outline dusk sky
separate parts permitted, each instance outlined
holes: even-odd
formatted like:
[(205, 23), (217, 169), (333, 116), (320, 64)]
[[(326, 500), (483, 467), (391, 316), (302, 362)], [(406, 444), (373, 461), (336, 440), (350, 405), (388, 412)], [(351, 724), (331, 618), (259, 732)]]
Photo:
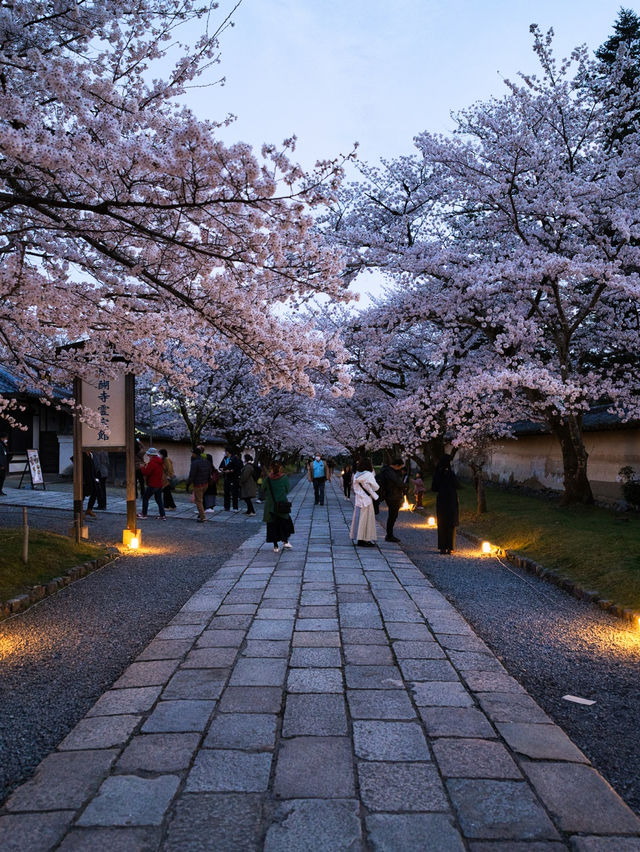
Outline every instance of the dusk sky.
[[(395, 0), (243, 0), (234, 14), (235, 26), (223, 34), (220, 73), (226, 75), (226, 86), (192, 91), (189, 101), (200, 117), (218, 120), (230, 112), (239, 117), (232, 127), (221, 132), (226, 141), (241, 139), (258, 146), (264, 141), (277, 142), (295, 133), (298, 137), (298, 159), (308, 168), (315, 160), (350, 151), (354, 140), (360, 141), (359, 157), (370, 162), (411, 152), (413, 136), (424, 130), (447, 131), (453, 127), (449, 112), (505, 92), (503, 78), (515, 78), (518, 71), (535, 71), (537, 67), (528, 26), (535, 22), (544, 30), (554, 27), (558, 57), (568, 55), (575, 45), (586, 43), (592, 52), (608, 37), (622, 4), (615, 0)], [(219, 14), (227, 14), (235, 3), (221, 0)], [(625, 7), (639, 11), (637, 4), (626, 3)]]
[[(226, 85), (191, 90), (188, 102), (199, 117), (219, 121), (232, 112), (238, 119), (219, 133), (226, 143), (241, 140), (251, 143), (258, 153), (263, 142), (277, 143), (294, 134), (298, 137), (295, 159), (308, 169), (318, 160), (349, 153), (358, 140), (358, 158), (369, 163), (413, 153), (413, 137), (424, 130), (446, 133), (454, 128), (451, 112), (506, 93), (504, 78), (516, 79), (519, 71), (536, 73), (539, 68), (529, 28), (535, 22), (544, 32), (553, 27), (556, 58), (568, 56), (576, 45), (586, 44), (592, 54), (609, 36), (622, 4), (614, 0), (385, 0), (243, 0), (233, 15), (235, 26), (226, 30), (221, 39), (222, 64), (211, 70), (209, 80), (225, 75)], [(380, 294), (385, 282), (382, 275), (364, 273), (351, 288), (361, 293), (360, 308), (369, 304), (366, 294)], [(220, 0), (216, 26), (233, 8), (236, 0)], [(640, 11), (637, 1), (624, 7)]]

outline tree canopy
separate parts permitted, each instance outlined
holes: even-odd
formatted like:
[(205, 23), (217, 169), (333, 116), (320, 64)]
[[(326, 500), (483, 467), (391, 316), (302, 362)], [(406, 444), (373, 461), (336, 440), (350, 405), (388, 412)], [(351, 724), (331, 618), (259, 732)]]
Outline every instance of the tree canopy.
[[(141, 0), (133, 6), (123, 0), (78, 2), (17, 1), (0, 8), (0, 256), (0, 357), (46, 394), (54, 368), (87, 373), (116, 353), (129, 359), (133, 369), (170, 369), (177, 388), (187, 384), (191, 357), (215, 364), (214, 336), (240, 348), (250, 357), (265, 386), (296, 387), (311, 393), (307, 371), (325, 365), (323, 336), (283, 311), (318, 293), (345, 299), (339, 252), (325, 244), (314, 223), (311, 211), (333, 193), (340, 176), (340, 163), (327, 161), (307, 175), (290, 158), (295, 140), (286, 141), (281, 148), (265, 144), (260, 158), (243, 142), (226, 146), (217, 137), (218, 124), (198, 120), (178, 99), (218, 57), (218, 39), (228, 20), (209, 33), (216, 6), (199, 6), (191, 0)], [(178, 42), (181, 27), (197, 21), (203, 35), (188, 48)], [(61, 344), (84, 339), (83, 348), (59, 350)], [(164, 356), (167, 343), (175, 349), (170, 364)], [(171, 59), (171, 71), (161, 73)]]

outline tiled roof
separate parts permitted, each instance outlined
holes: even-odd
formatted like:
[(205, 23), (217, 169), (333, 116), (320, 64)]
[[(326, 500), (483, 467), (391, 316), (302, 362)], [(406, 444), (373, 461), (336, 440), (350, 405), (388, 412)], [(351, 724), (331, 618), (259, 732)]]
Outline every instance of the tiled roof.
[[(25, 386), (20, 377), (5, 367), (0, 365), (0, 395), (10, 396), (25, 395), (39, 398), (41, 395), (34, 387), (30, 387), (28, 383)], [(63, 398), (71, 395), (71, 391), (60, 386), (54, 386), (54, 396), (58, 398)]]
[[(640, 421), (636, 419), (624, 421), (616, 414), (608, 412), (609, 405), (596, 405), (583, 415), (583, 428), (585, 432), (596, 431), (605, 431), (623, 429), (635, 429), (640, 428)], [(517, 421), (512, 425), (514, 436), (519, 436), (541, 434), (550, 434), (550, 429), (546, 424), (529, 421)]]

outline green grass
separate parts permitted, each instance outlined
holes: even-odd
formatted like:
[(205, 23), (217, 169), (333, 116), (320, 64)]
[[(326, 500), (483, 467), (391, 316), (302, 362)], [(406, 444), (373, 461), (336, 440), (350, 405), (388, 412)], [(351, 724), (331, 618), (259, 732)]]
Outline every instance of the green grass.
[[(514, 551), (563, 575), (584, 588), (595, 591), (602, 597), (640, 612), (640, 515), (618, 513), (595, 506), (561, 506), (558, 498), (532, 496), (494, 488), (487, 488), (488, 513), (477, 515), (475, 491), (471, 485), (463, 485), (459, 493), (461, 513), (460, 528), (505, 549)], [(435, 513), (435, 496), (426, 492), (426, 507)]]
[(104, 555), (107, 551), (104, 547), (87, 543), (76, 544), (73, 539), (53, 533), (36, 530), (29, 530), (29, 560), (26, 566), (22, 560), (23, 534), (22, 529), (0, 529), (0, 600), (5, 601), (25, 592), (32, 586), (43, 583), (63, 574), (69, 569), (88, 560)]

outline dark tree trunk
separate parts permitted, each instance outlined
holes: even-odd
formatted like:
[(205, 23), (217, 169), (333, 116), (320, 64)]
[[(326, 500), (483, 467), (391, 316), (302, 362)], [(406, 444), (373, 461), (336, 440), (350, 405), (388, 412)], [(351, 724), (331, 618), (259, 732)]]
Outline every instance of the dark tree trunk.
[(487, 506), (486, 495), (482, 473), (482, 466), (471, 463), (470, 465), (472, 472), (473, 483), (476, 491), (477, 513), (480, 514), (487, 512)]
[(581, 418), (574, 415), (569, 415), (561, 419), (554, 419), (550, 424), (553, 432), (560, 442), (563, 460), (564, 490), (562, 503), (566, 505), (573, 504), (592, 504), (594, 500), (592, 490), (587, 475), (587, 466), (588, 454), (583, 443)]

